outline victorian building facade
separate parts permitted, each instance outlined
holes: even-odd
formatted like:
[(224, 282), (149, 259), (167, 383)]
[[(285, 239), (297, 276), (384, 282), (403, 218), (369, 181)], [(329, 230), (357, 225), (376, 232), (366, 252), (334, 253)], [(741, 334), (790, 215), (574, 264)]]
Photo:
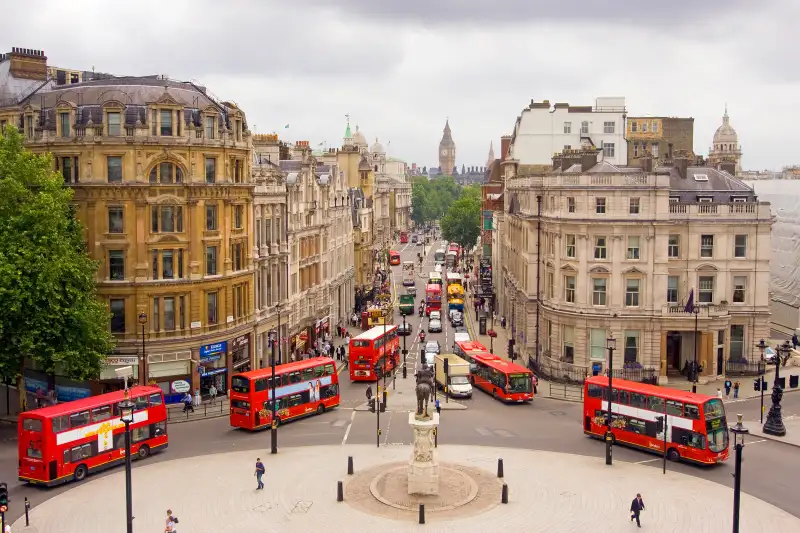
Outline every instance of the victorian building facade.
[(769, 286), (772, 217), (769, 203), (759, 202), (752, 190), (726, 171), (694, 165), (689, 153), (678, 152), (663, 166), (655, 168), (646, 156), (640, 168), (618, 166), (598, 159), (597, 149), (557, 153), (550, 172), (522, 175), (515, 160), (504, 161), (504, 232), (499, 235), (502, 276), (499, 309), (506, 316), (519, 349), (544, 372), (575, 375), (607, 369), (607, 338), (618, 339), (613, 368), (632, 372), (651, 369), (661, 382), (680, 372), (696, 353), (704, 376), (723, 374), (728, 365), (754, 364), (761, 357), (756, 347), (758, 339), (770, 337)]

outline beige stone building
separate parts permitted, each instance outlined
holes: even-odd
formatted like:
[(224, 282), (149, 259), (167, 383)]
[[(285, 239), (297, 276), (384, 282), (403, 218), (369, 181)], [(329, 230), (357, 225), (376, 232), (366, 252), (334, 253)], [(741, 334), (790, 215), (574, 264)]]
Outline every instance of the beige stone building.
[[(499, 312), (507, 317), (519, 351), (545, 374), (578, 375), (595, 370), (605, 371), (607, 363), (606, 339), (617, 338), (614, 369), (631, 369), (630, 378), (646, 378), (648, 368), (664, 383), (669, 375), (677, 375), (695, 353), (706, 377), (756, 362), (760, 356), (756, 343), (769, 337), (769, 277), (772, 217), (769, 204), (758, 200), (752, 190), (730, 174), (713, 168), (693, 166), (687, 153), (676, 153), (666, 166), (652, 168), (652, 158), (641, 158), (642, 167), (620, 167), (599, 159), (595, 150), (565, 152), (554, 157), (552, 172), (518, 176), (514, 159), (503, 162), (506, 183), (502, 232), (499, 236), (500, 289)], [(692, 292), (697, 314), (686, 308)]]

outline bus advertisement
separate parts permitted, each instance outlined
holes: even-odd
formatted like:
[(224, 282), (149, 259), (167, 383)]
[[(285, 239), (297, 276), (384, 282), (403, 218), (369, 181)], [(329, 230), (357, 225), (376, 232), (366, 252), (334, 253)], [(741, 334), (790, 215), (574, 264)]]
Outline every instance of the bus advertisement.
[(440, 285), (433, 284), (429, 284), (426, 286), (425, 299), (425, 312), (426, 316), (430, 316), (430, 311), (437, 310), (441, 311), (442, 290)]
[(20, 414), (18, 421), (18, 477), (20, 481), (47, 486), (53, 486), (73, 480), (83, 481), (88, 475), (125, 462), (125, 425), (121, 418), (119, 403), (128, 398), (134, 405), (130, 427), (132, 436), (131, 453), (137, 460), (147, 458), (152, 452), (165, 449), (168, 445), (167, 426), (167, 414), (162, 391), (159, 387), (135, 386), (125, 391), (118, 391), (45, 407)]
[(477, 353), (473, 351), (465, 351), (464, 356), (459, 355), (470, 364), (471, 380), (474, 386), (491, 395), (496, 399), (508, 403), (514, 403), (531, 402), (534, 396), (533, 387), (533, 373), (527, 368), (494, 355), (487, 352)]
[(415, 286), (415, 266), (413, 261), (405, 261), (402, 265), (402, 284), (405, 286)]
[(351, 339), (349, 349), (349, 357), (350, 377), (351, 381), (375, 381), (395, 368), (399, 362), (399, 338), (397, 325), (389, 325), (385, 326), (377, 326)]
[(445, 261), (445, 257), (446, 251), (442, 248), (440, 248), (435, 251), (434, 256), (434, 263), (440, 265), (444, 265)]
[(322, 413), (326, 410), (339, 406), (340, 402), (338, 377), (333, 359), (325, 357), (317, 357), (276, 366), (274, 380), (271, 368), (257, 369), (232, 376), (230, 398), (230, 426), (251, 430), (262, 429), (273, 425), (271, 397), (276, 398), (274, 425), (306, 416)]
[[(725, 410), (722, 399), (694, 393), (620, 379), (613, 379), (612, 384), (613, 389), (611, 410), (612, 414), (610, 431), (614, 441), (643, 450), (663, 454), (666, 429), (666, 455), (672, 461), (682, 460), (707, 465), (724, 462), (729, 456), (728, 429)], [(609, 430), (607, 423), (608, 405), (608, 377), (597, 375), (584, 380), (584, 413), (583, 430), (586, 435), (602, 439)], [(665, 429), (662, 418), (667, 417)]]
[(397, 266), (395, 265), (400, 265), (401, 262), (400, 253), (396, 251), (392, 250), (390, 251), (389, 252), (389, 261), (390, 265)]

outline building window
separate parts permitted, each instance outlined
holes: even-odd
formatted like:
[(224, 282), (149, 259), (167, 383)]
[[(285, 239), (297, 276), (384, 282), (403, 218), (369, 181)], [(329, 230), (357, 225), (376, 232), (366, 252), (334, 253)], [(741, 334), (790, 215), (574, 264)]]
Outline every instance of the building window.
[(218, 323), (218, 292), (210, 292), (206, 294), (207, 306), (207, 325), (214, 325)]
[(714, 299), (713, 297), (714, 287), (714, 283), (715, 279), (714, 276), (699, 276), (699, 288), (698, 301), (701, 303), (712, 303)]
[(668, 240), (668, 258), (680, 258), (680, 235), (669, 235)]
[(109, 250), (109, 280), (120, 281), (125, 280), (125, 270), (124, 251), (120, 250)]
[(668, 276), (667, 283), (667, 303), (677, 304), (679, 297), (679, 276)]
[(565, 237), (565, 256), (568, 258), (576, 258), (576, 234), (566, 234)]
[(79, 183), (79, 157), (60, 157), (56, 158), (56, 170), (60, 170), (64, 179), (65, 183)]
[(615, 133), (615, 122), (610, 122), (606, 121), (605, 123), (604, 121), (604, 133), (607, 134), (611, 134)]
[(639, 156), (639, 144), (638, 142), (634, 142), (633, 145), (633, 155), (635, 158)]
[(640, 212), (640, 198), (636, 197), (631, 197), (633, 198), (629, 198), (629, 214), (639, 214)]
[(214, 139), (216, 130), (216, 118), (213, 116), (206, 116), (205, 119), (205, 135), (206, 139)]
[(551, 257), (555, 255), (555, 252), (556, 234), (549, 234), (548, 247), (548, 253)]
[(747, 276), (733, 276), (733, 295), (732, 299), (733, 303), (745, 303), (745, 297), (747, 281)]
[(112, 136), (117, 136), (121, 135), (121, 114), (118, 112), (110, 112), (106, 114), (107, 118), (107, 135)]
[(590, 330), (590, 356), (592, 360), (604, 361), (606, 358), (606, 329), (594, 328)]
[(615, 143), (603, 143), (603, 145), (602, 145), (604, 157), (611, 158), (615, 157)]
[(165, 331), (174, 331), (176, 327), (175, 297), (163, 297), (163, 325)]
[(160, 136), (172, 136), (173, 134), (172, 122), (173, 114), (172, 110), (160, 110)]
[(639, 331), (625, 331), (624, 334), (625, 341), (624, 350), (624, 362), (629, 364), (638, 362)]
[(244, 256), (243, 247), (242, 243), (233, 243), (231, 252), (232, 250), (233, 271), (241, 271), (244, 267)]
[(629, 236), (627, 240), (627, 254), (626, 256), (628, 260), (640, 260), (640, 236)]
[(110, 323), (111, 333), (125, 333), (126, 330), (125, 325), (125, 299), (110, 299), (109, 306), (111, 316)]
[(630, 121), (631, 132), (637, 132), (638, 130), (638, 125), (636, 121)]
[(60, 124), (60, 137), (64, 138), (72, 136), (71, 135), (70, 116), (70, 112), (63, 112), (59, 114)]
[(713, 235), (701, 235), (700, 257), (707, 258), (713, 258), (713, 253), (714, 239)]
[(648, 131), (648, 121), (643, 121), (641, 124), (641, 130), (644, 134), (645, 133)]
[(244, 217), (244, 205), (233, 205), (233, 229), (240, 229), (243, 227)]
[(182, 211), (182, 206), (153, 206), (151, 209), (151, 231), (154, 233), (178, 233), (183, 232)]
[(626, 280), (625, 307), (639, 307), (640, 283), (641, 279), (632, 278)]
[(205, 157), (205, 167), (206, 183), (212, 184), (216, 182), (216, 158), (212, 157)]
[(606, 237), (595, 237), (594, 258), (603, 260), (607, 259), (607, 241)]
[(651, 146), (651, 154), (653, 158), (658, 158), (659, 154), (659, 144), (654, 142)]
[(240, 159), (233, 159), (232, 163), (233, 171), (233, 179), (234, 183), (242, 183), (244, 174), (244, 161)]
[(110, 233), (119, 234), (124, 233), (124, 210), (122, 206), (110, 206), (108, 209), (108, 232)]
[(206, 275), (216, 275), (218, 271), (217, 265), (218, 257), (218, 246), (206, 246)]
[(240, 284), (233, 287), (233, 315), (235, 319), (243, 318), (246, 314), (246, 284)]
[(747, 234), (740, 234), (735, 236), (734, 258), (745, 258), (747, 249)]
[(182, 169), (176, 164), (169, 162), (162, 162), (152, 168), (149, 177), (150, 183), (160, 183), (164, 184), (183, 183), (183, 176)]
[(744, 325), (730, 325), (730, 359), (734, 361), (739, 361), (745, 358), (744, 351), (744, 339), (745, 329)]
[(214, 231), (218, 229), (218, 219), (217, 221), (218, 211), (217, 204), (210, 204), (206, 206), (206, 231)]
[[(25, 117), (25, 125), (26, 137), (30, 140), (34, 138), (34, 117), (30, 115)], [(1, 133), (4, 128), (0, 128), (0, 133)], [(3, 126), (5, 126), (5, 122), (3, 122)]]
[(122, 168), (122, 156), (107, 156), (107, 179), (109, 183), (117, 183), (123, 181)]
[[(152, 279), (182, 279), (184, 270), (184, 254), (181, 248), (176, 250), (152, 250), (152, 256), (151, 261), (152, 265)], [(159, 264), (161, 268), (161, 273), (159, 276)]]
[(566, 134), (571, 134), (571, 122), (564, 122), (563, 127), (563, 133)]
[(574, 338), (575, 334), (573, 326), (562, 325), (562, 340), (564, 361), (570, 364), (574, 362)]
[(552, 299), (554, 298), (554, 272), (547, 272), (546, 284), (547, 290), (547, 298)]
[(606, 212), (606, 198), (602, 197), (598, 197), (600, 198), (596, 198), (596, 214), (605, 214)]
[(588, 121), (582, 121), (581, 124), (581, 134), (588, 134), (589, 132), (589, 125)]
[(654, 133), (658, 133), (659, 129), (659, 124), (657, 121), (653, 121), (652, 124), (651, 131)]
[(575, 213), (576, 211), (576, 201), (574, 197), (569, 197), (567, 198), (567, 202), (568, 212), (571, 213)]
[(592, 278), (592, 285), (593, 289), (592, 300), (592, 304), (595, 306), (606, 306), (607, 286), (607, 278)]
[(565, 293), (564, 297), (566, 303), (575, 303), (576, 276), (564, 276), (565, 289)]

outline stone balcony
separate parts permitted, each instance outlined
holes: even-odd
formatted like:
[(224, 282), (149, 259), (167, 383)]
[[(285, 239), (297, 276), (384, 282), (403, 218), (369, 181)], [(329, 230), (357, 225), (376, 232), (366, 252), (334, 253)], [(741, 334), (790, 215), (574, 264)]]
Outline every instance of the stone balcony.
[(738, 220), (754, 221), (758, 220), (769, 221), (772, 217), (770, 204), (765, 202), (757, 202), (713, 203), (708, 202), (698, 203), (684, 203), (670, 202), (669, 208), (670, 219), (675, 220), (702, 219), (715, 219), (726, 218)]

